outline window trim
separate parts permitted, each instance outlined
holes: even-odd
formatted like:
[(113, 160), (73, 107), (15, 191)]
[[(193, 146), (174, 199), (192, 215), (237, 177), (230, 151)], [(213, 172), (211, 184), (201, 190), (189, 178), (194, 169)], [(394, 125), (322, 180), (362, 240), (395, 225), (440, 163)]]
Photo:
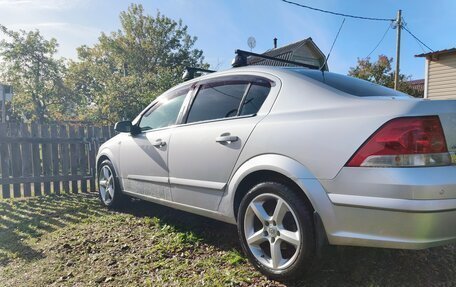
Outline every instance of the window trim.
[(181, 106), (175, 122), (171, 125), (165, 127), (155, 128), (156, 129), (140, 130), (142, 131), (138, 134), (141, 134), (153, 131), (163, 130), (168, 128), (173, 127), (179, 124), (179, 120), (181, 115), (185, 112), (185, 105), (188, 99), (189, 95), (189, 94), (192, 90), (192, 86), (185, 86), (168, 92), (166, 92), (155, 99), (150, 105), (150, 106), (145, 109), (140, 113), (139, 117), (134, 125), (141, 129), (140, 126), (139, 126), (145, 114), (146, 114), (152, 109), (156, 108), (162, 98), (168, 98), (168, 100), (172, 99), (179, 96), (180, 95), (179, 91), (187, 90), (187, 94), (181, 94), (185, 97), (182, 106)]
[[(269, 83), (270, 89), (267, 97), (269, 97), (271, 90), (276, 84), (273, 80), (263, 76), (251, 75), (228, 75), (215, 78), (208, 79), (195, 83), (193, 87), (193, 91), (189, 100), (189, 104), (186, 108), (185, 113), (182, 118), (182, 120), (176, 125), (189, 125), (214, 122), (225, 120), (229, 120), (243, 118), (255, 117), (257, 113), (246, 115), (239, 115), (249, 91), (251, 87), (256, 83), (260, 83), (261, 81), (265, 81)], [(206, 84), (213, 84), (228, 81), (245, 81), (247, 86), (242, 97), (235, 116), (230, 117), (213, 119), (188, 123), (188, 119), (189, 113), (192, 107), (195, 100), (199, 93), (202, 86)]]
[(240, 116), (243, 106), (244, 108), (246, 98), (251, 89), (252, 85), (253, 85), (252, 82), (249, 82), (247, 87), (246, 88), (242, 97), (239, 105), (238, 108), (237, 112), (235, 116), (237, 117)]

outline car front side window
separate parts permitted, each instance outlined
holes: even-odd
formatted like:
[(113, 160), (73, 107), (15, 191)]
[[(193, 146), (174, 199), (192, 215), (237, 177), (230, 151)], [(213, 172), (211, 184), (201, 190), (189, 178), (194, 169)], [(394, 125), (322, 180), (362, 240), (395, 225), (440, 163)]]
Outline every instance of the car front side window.
[(187, 94), (188, 89), (173, 94), (159, 101), (146, 112), (143, 115), (139, 123), (139, 126), (142, 132), (143, 131), (154, 129), (161, 128), (173, 125), (176, 123), (180, 110)]

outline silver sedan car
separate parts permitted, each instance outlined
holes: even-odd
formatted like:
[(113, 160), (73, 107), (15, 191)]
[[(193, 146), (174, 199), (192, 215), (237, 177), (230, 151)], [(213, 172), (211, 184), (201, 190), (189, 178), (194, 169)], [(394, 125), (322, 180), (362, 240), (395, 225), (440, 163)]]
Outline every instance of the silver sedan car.
[(456, 242), (456, 100), (432, 101), (413, 98), (405, 94), (361, 80), (337, 74), (301, 68), (290, 68), (249, 66), (211, 74), (185, 82), (169, 90), (155, 100), (132, 121), (118, 122), (115, 128), (121, 133), (100, 146), (97, 159), (100, 200), (108, 207), (117, 207), (133, 197), (153, 202), (237, 225), (242, 248), (255, 267), (271, 278), (282, 279), (298, 276), (311, 265), (316, 252), (323, 244), (412, 249), (426, 248)]

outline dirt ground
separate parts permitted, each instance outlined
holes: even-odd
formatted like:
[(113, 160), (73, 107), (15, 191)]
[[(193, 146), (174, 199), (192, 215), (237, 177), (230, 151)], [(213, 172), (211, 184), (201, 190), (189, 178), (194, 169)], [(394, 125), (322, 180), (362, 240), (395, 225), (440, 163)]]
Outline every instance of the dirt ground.
[(52, 196), (19, 200), (0, 200), (0, 286), (373, 286), (456, 286), (456, 244), (427, 250), (412, 251), (346, 247), (330, 248), (323, 260), (299, 282), (277, 282), (269, 280), (257, 272), (248, 262), (240, 250), (235, 226), (144, 202), (133, 202), (129, 207), (117, 212), (109, 211), (100, 206), (95, 195), (80, 194), (76, 195)]

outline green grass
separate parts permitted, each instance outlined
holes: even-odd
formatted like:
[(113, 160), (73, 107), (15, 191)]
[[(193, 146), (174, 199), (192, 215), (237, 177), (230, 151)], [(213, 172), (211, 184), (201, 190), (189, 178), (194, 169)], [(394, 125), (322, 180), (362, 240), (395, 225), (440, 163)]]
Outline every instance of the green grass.
[(410, 251), (346, 247), (331, 249), (325, 259), (319, 264), (301, 282), (282, 282), (270, 281), (254, 270), (240, 250), (235, 227), (230, 225), (152, 204), (134, 201), (131, 206), (119, 212), (113, 212), (102, 208), (95, 195), (78, 195), (52, 196), (22, 200), (0, 200), (0, 286), (202, 286), (422, 286), (456, 286), (456, 245), (420, 251)]

